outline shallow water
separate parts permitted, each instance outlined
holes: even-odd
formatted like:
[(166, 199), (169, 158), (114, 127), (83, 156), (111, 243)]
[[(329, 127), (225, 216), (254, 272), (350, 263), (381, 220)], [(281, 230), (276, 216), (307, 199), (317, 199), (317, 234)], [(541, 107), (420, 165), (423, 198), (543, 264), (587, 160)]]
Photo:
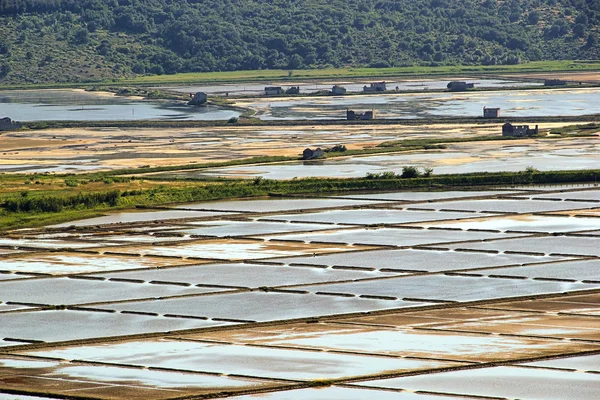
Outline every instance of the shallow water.
[[(58, 311), (45, 311), (10, 313), (0, 314), (0, 337), (23, 339), (28, 340), (59, 341), (127, 335), (155, 332), (167, 332), (173, 330), (201, 328), (205, 327), (226, 325), (229, 323), (224, 322), (182, 318), (167, 318), (151, 316), (114, 313), (94, 312), (62, 310)], [(0, 346), (15, 346), (23, 343), (0, 340)]]
[[(16, 397), (12, 394), (6, 394), (0, 393), (0, 400), (48, 400), (51, 398), (34, 396), (23, 395), (21, 394)], [(443, 400), (445, 399), (441, 399), (439, 400)]]
[(566, 262), (554, 263), (541, 265), (506, 268), (498, 268), (483, 270), (479, 273), (486, 275), (498, 275), (516, 277), (539, 278), (566, 279), (581, 281), (587, 280), (594, 281), (600, 281), (600, 260), (587, 260), (589, 261)]
[(324, 208), (378, 204), (378, 201), (344, 199), (340, 198), (310, 199), (268, 199), (231, 201), (192, 203), (175, 207), (180, 209), (203, 210), (211, 210), (241, 212), (261, 212), (284, 211)]
[(211, 296), (203, 296), (117, 304), (109, 304), (99, 307), (106, 310), (129, 311), (135, 311), (203, 317), (210, 318), (258, 321), (262, 322), (340, 314), (414, 307), (426, 304), (422, 302), (379, 300), (359, 298), (291, 293), (267, 292), (249, 292), (245, 293), (227, 293)]
[(384, 224), (400, 224), (414, 222), (444, 220), (459, 219), (473, 217), (479, 217), (483, 215), (465, 212), (444, 212), (422, 211), (411, 211), (395, 209), (352, 209), (350, 210), (336, 210), (295, 214), (281, 214), (265, 217), (271, 220), (311, 222), (317, 222), (335, 224), (348, 224), (361, 225)]
[(298, 263), (300, 264), (371, 268), (380, 269), (384, 268), (413, 271), (435, 272), (479, 268), (543, 262), (560, 261), (561, 257), (547, 257), (506, 254), (490, 254), (486, 253), (442, 251), (407, 249), (402, 250), (380, 250), (333, 254), (318, 255), (313, 257), (294, 257), (269, 260), (273, 262), (282, 262), (288, 264)]
[(439, 392), (469, 395), (490, 396), (505, 398), (515, 398), (533, 400), (563, 400), (568, 399), (589, 400), (598, 399), (598, 385), (600, 381), (597, 375), (572, 372), (510, 367), (496, 367), (494, 368), (476, 369), (410, 377), (361, 382), (355, 385), (374, 386), (384, 388), (400, 388), (410, 390), (425, 390)]
[(307, 242), (327, 242), (351, 244), (383, 245), (400, 246), (408, 246), (465, 241), (494, 239), (498, 239), (511, 236), (502, 234), (483, 232), (455, 231), (442, 231), (444, 230), (431, 231), (416, 229), (404, 229), (383, 228), (379, 229), (358, 229), (334, 231), (306, 233), (287, 234), (283, 235), (263, 236), (264, 239), (277, 240), (301, 240)]
[(328, 226), (320, 224), (294, 223), (258, 221), (235, 221), (219, 220), (221, 221), (199, 222), (189, 223), (198, 227), (181, 229), (172, 231), (188, 235), (209, 236), (224, 237), (229, 236), (233, 237), (238, 236), (256, 235), (276, 233), (289, 232), (314, 231), (328, 229)]
[(126, 212), (109, 214), (105, 216), (69, 222), (51, 226), (53, 228), (57, 228), (75, 226), (81, 226), (104, 225), (122, 223), (151, 222), (162, 220), (209, 217), (222, 214), (218, 212), (209, 212), (178, 210), (167, 210), (165, 211), (153, 211), (131, 212)]
[(385, 276), (390, 274), (367, 271), (351, 271), (304, 267), (288, 267), (273, 265), (245, 264), (215, 264), (155, 270), (149, 270), (115, 273), (100, 273), (101, 276), (114, 279), (133, 279), (147, 281), (181, 282), (193, 285), (199, 284), (206, 285), (216, 285), (255, 288), (269, 286), (276, 286), (362, 279)]
[(570, 200), (574, 200), (596, 202), (600, 202), (600, 190), (587, 190), (585, 191), (576, 191), (561, 193), (546, 194), (540, 195), (534, 195), (530, 197), (538, 199), (549, 199)]
[(480, 117), (484, 107), (501, 107), (501, 117), (564, 116), (577, 116), (597, 113), (600, 102), (600, 88), (585, 89), (526, 90), (483, 92), (442, 93), (422, 94), (389, 94), (341, 97), (272, 98), (254, 99), (238, 103), (259, 110), (258, 117), (265, 120), (318, 119), (345, 119), (345, 113), (348, 108), (359, 110), (375, 110), (377, 119), (396, 118), (406, 118), (410, 119), (450, 117)]
[[(299, 162), (275, 165), (265, 165), (229, 167), (210, 169), (200, 172), (181, 173), (182, 176), (209, 176), (253, 178), (259, 176), (268, 179), (286, 179), (314, 177), (348, 178), (353, 177), (363, 177), (369, 173), (395, 172), (401, 174), (403, 166), (410, 165), (420, 168), (433, 168), (434, 174), (453, 174), (479, 172), (522, 171), (530, 166), (543, 171), (554, 170), (576, 170), (597, 168), (600, 163), (600, 146), (595, 139), (587, 141), (560, 141), (548, 148), (546, 143), (534, 143), (517, 153), (511, 151), (510, 146), (486, 147), (481, 144), (469, 144), (451, 145), (449, 149), (437, 152), (417, 152), (357, 157), (346, 157), (339, 159)], [(575, 156), (562, 154), (560, 149), (567, 146), (577, 147)]]
[(366, 281), (349, 283), (329, 284), (310, 286), (299, 286), (298, 290), (306, 290), (312, 293), (319, 292), (352, 294), (357, 296), (362, 295), (387, 296), (401, 299), (405, 298), (450, 301), (472, 301), (505, 298), (572, 291), (589, 289), (593, 289), (600, 286), (575, 283), (534, 281), (515, 279), (500, 279), (481, 277), (447, 276), (434, 275), (430, 276), (414, 276), (400, 277), (377, 281)]
[(368, 389), (332, 386), (332, 387), (291, 390), (235, 397), (236, 400), (304, 400), (308, 399), (313, 400), (330, 400), (334, 399), (339, 400), (363, 400), (366, 398), (371, 398), (379, 400), (464, 400), (464, 398), (460, 398), (453, 396), (444, 396), (420, 394), (405, 392), (398, 392)]
[[(564, 348), (565, 344), (558, 341), (549, 343), (538, 339), (495, 337), (484, 335), (479, 336), (467, 334), (427, 331), (419, 331), (396, 329), (389, 329), (371, 326), (367, 327), (332, 324), (321, 324), (314, 326), (304, 324), (284, 327), (261, 328), (235, 331), (231, 337), (227, 333), (226, 340), (241, 343), (284, 346), (297, 346), (328, 350), (366, 352), (376, 354), (392, 354), (406, 356), (430, 358), (444, 358), (465, 361), (474, 361), (508, 359), (521, 355), (531, 354), (537, 351)], [(208, 334), (208, 338), (214, 338)]]
[[(597, 318), (589, 317), (593, 314), (577, 315), (557, 315), (540, 313), (536, 314), (519, 313), (521, 314), (511, 315), (485, 319), (466, 321), (459, 321), (452, 323), (435, 325), (435, 329), (444, 330), (457, 330), (466, 332), (483, 333), (497, 333), (514, 335), (537, 336), (551, 337), (561, 339), (573, 339), (596, 340), (600, 323)], [(594, 345), (588, 343), (583, 346), (589, 349)]]
[(182, 260), (156, 259), (145, 257), (123, 257), (107, 255), (100, 257), (98, 255), (59, 253), (51, 253), (49, 254), (35, 254), (14, 258), (4, 259), (0, 261), (0, 270), (6, 270), (20, 273), (19, 275), (11, 274), (0, 274), (0, 280), (22, 278), (24, 272), (50, 274), (62, 274), (85, 273), (110, 270), (123, 270), (143, 268), (154, 268), (172, 265), (182, 264)]
[(409, 202), (438, 200), (445, 199), (499, 196), (514, 193), (509, 191), (438, 191), (440, 192), (430, 191), (416, 192), (397, 192), (361, 194), (353, 194), (336, 197), (340, 198), (363, 199), (390, 201), (404, 201)]
[(449, 210), (456, 211), (467, 210), (479, 213), (483, 212), (492, 213), (496, 212), (501, 213), (518, 213), (522, 214), (529, 213), (558, 211), (582, 209), (595, 207), (593, 203), (565, 201), (523, 200), (509, 199), (491, 200), (493, 199), (482, 199), (480, 200), (466, 200), (444, 201), (433, 203), (422, 203), (412, 204), (411, 207), (426, 208), (438, 210)]
[(591, 356), (573, 357), (560, 359), (556, 359), (544, 361), (530, 363), (524, 364), (530, 366), (535, 366), (549, 368), (566, 368), (580, 370), (592, 371), (596, 371), (600, 372), (600, 356), (596, 355)]
[(490, 250), (504, 252), (508, 251), (521, 252), (531, 252), (545, 254), (552, 254), (556, 253), (582, 255), (585, 256), (600, 256), (600, 250), (598, 238), (578, 237), (562, 237), (550, 236), (548, 237), (538, 237), (511, 239), (496, 241), (472, 243), (452, 244), (444, 246), (452, 249), (461, 248), (480, 250)]
[[(596, 218), (588, 218), (580, 217), (574, 218), (544, 215), (521, 215), (517, 216), (512, 216), (488, 218), (479, 218), (461, 221), (462, 220), (431, 223), (423, 223), (418, 225), (422, 226), (443, 228), (472, 229), (485, 229), (505, 231), (540, 232), (548, 233), (561, 232), (573, 232), (594, 229), (600, 227), (600, 221)], [(586, 203), (578, 203), (583, 205)]]
[(361, 249), (340, 245), (308, 245), (300, 243), (275, 243), (256, 240), (224, 240), (188, 242), (178, 245), (163, 245), (107, 248), (102, 250), (121, 252), (134, 255), (138, 254), (171, 257), (189, 257), (209, 259), (236, 260), (259, 259), (273, 257), (293, 256), (316, 253), (350, 251)]
[(60, 278), (50, 278), (48, 279), (34, 279), (15, 281), (0, 281), (0, 300), (6, 302), (61, 305), (66, 304), (79, 304), (108, 301), (116, 301), (179, 295), (218, 292), (225, 290), (221, 288), (184, 287), (177, 285), (138, 283)]
[[(210, 94), (216, 94), (223, 95), (227, 93), (234, 95), (259, 95), (264, 94), (264, 86), (280, 86), (286, 89), (291, 86), (300, 86), (300, 93), (309, 93), (324, 90), (331, 90), (333, 83), (297, 82), (291, 82), (273, 81), (259, 84), (253, 83), (245, 83), (214, 85), (190, 86), (178, 86), (160, 87), (160, 89), (171, 90), (186, 93), (195, 93), (200, 91)], [(405, 91), (445, 90), (450, 79), (438, 80), (397, 80), (392, 78), (391, 81), (386, 80), (388, 90), (395, 90), (398, 86), (398, 90)], [(534, 86), (541, 86), (543, 83), (536, 82), (516, 81), (493, 79), (459, 78), (474, 83), (477, 88), (494, 88), (511, 87)], [(362, 92), (364, 86), (370, 82), (378, 81), (376, 79), (348, 82), (341, 84), (346, 88), (348, 92)]]
[(56, 89), (46, 90), (0, 91), (0, 116), (7, 116), (16, 121), (65, 120), (90, 121), (107, 120), (135, 120), (150, 119), (173, 120), (226, 120), (230, 118), (239, 116), (238, 112), (210, 106), (201, 108), (187, 106), (182, 102), (141, 100), (80, 91)]
[(131, 384), (148, 386), (160, 388), (177, 388), (182, 387), (199, 388), (218, 388), (222, 390), (227, 388), (248, 387), (256, 386), (262, 383), (262, 381), (230, 377), (176, 372), (145, 370), (107, 366), (72, 365), (70, 366), (63, 366), (55, 370), (53, 374), (45, 375), (51, 377), (55, 376), (82, 379), (100, 383), (102, 382), (124, 384)]
[(442, 362), (380, 357), (369, 358), (357, 355), (301, 351), (297, 350), (266, 348), (256, 348), (244, 346), (199, 343), (195, 342), (155, 341), (143, 342), (139, 341), (112, 345), (86, 346), (45, 351), (34, 351), (33, 354), (70, 359), (83, 359), (97, 361), (179, 369), (202, 372), (216, 372), (232, 374), (241, 374), (254, 377), (307, 380), (353, 376), (393, 370), (414, 370), (452, 365)]

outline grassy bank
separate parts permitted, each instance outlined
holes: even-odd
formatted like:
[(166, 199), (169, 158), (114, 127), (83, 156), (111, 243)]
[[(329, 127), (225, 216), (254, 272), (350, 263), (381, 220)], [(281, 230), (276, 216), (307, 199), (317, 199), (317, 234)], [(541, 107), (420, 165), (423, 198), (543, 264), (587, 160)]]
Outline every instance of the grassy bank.
[(9, 229), (37, 226), (89, 217), (105, 211), (138, 207), (149, 207), (177, 203), (207, 201), (260, 196), (279, 196), (309, 194), (331, 194), (343, 192), (382, 190), (442, 189), (446, 188), (535, 184), (548, 184), (590, 182), (596, 182), (600, 175), (600, 170), (566, 171), (541, 172), (533, 169), (520, 172), (481, 173), (423, 176), (415, 178), (404, 178), (390, 173), (350, 179), (324, 179), (314, 178), (283, 181), (267, 180), (259, 178), (252, 181), (233, 180), (208, 182), (204, 181), (188, 182), (181, 185), (173, 185), (171, 181), (155, 184), (153, 187), (127, 190), (109, 187), (105, 190), (71, 194), (68, 190), (57, 192), (51, 188), (47, 191), (40, 191), (33, 196), (25, 196), (21, 193), (5, 193), (0, 214), (0, 225), (4, 230)]
[(117, 82), (121, 84), (152, 85), (211, 82), (211, 83), (226, 82), (285, 80), (294, 81), (300, 79), (333, 79), (384, 77), (405, 77), (442, 76), (468, 74), (486, 75), (503, 74), (512, 74), (542, 72), (567, 72), (600, 70), (600, 61), (572, 61), (561, 60), (557, 61), (538, 61), (515, 65), (473, 66), (447, 66), (429, 67), (423, 66), (383, 68), (330, 68), (292, 71), (282, 70), (235, 71), (225, 72), (197, 73), (185, 73), (173, 75), (151, 76), (142, 76)]
[(101, 80), (83, 83), (22, 84), (14, 85), (0, 85), (0, 89), (37, 89), (89, 87), (93, 86), (106, 87), (127, 85), (136, 86), (144, 86), (186, 84), (248, 82), (275, 81), (288, 81), (292, 83), (299, 80), (319, 80), (399, 77), (408, 78), (469, 75), (477, 76), (484, 75), (503, 75), (532, 73), (600, 71), (600, 60), (558, 60), (556, 61), (536, 61), (513, 65), (441, 66), (433, 67), (423, 66), (380, 68), (334, 68), (287, 70), (280, 69), (193, 73), (183, 73), (168, 75), (158, 75), (138, 76), (134, 78), (117, 80)]

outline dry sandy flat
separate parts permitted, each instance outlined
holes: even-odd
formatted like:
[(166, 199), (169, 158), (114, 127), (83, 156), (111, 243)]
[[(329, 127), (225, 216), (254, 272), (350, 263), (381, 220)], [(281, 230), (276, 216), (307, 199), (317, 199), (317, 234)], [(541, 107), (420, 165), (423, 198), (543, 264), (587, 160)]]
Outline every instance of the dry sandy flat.
[[(442, 124), (411, 126), (398, 124), (388, 125), (352, 126), (341, 125), (288, 127), (231, 127), (144, 129), (130, 128), (74, 128), (4, 133), (0, 142), (0, 165), (30, 165), (26, 172), (76, 172), (88, 169), (101, 170), (147, 166), (183, 165), (193, 163), (224, 161), (259, 156), (271, 156), (275, 155), (298, 156), (305, 147), (330, 147), (341, 143), (352, 149), (370, 147), (385, 141), (407, 139), (438, 138), (456, 138), (480, 135), (500, 135), (500, 123), (484, 124)], [(571, 125), (567, 123), (545, 123), (543, 129)], [(468, 145), (476, 149), (482, 145), (477, 143)], [(517, 145), (525, 145), (530, 141), (519, 141)], [(512, 142), (503, 142), (504, 147)]]
[[(84, 89), (70, 89), (71, 92), (90, 94), (99, 97), (104, 97), (108, 98), (117, 97), (116, 93), (104, 91), (88, 91)], [(146, 99), (142, 96), (128, 96), (125, 98), (135, 100), (139, 100)]]
[(523, 171), (529, 166), (542, 171), (553, 170), (586, 169), (595, 168), (600, 161), (600, 146), (597, 135), (593, 137), (565, 137), (553, 139), (529, 139), (451, 143), (447, 143), (445, 149), (435, 150), (424, 150), (394, 153), (339, 157), (313, 163), (291, 162), (274, 165), (247, 165), (243, 167), (234, 167), (212, 168), (197, 172), (181, 173), (187, 176), (215, 176), (245, 178), (263, 177), (267, 179), (287, 179), (311, 177), (362, 177), (369, 173), (395, 172), (401, 171), (403, 166), (410, 165), (421, 168), (433, 168), (435, 174), (449, 174), (476, 172)]
[[(549, 213), (549, 214), (568, 215), (572, 216), (576, 215), (579, 216), (583, 216), (600, 217), (600, 208), (596, 208), (598, 209), (583, 210), (565, 211)], [(599, 221), (599, 227), (600, 225), (600, 219)]]
[(96, 169), (104, 169), (153, 165), (180, 165), (196, 162), (223, 161), (254, 156), (273, 155), (297, 156), (307, 147), (327, 147), (342, 143), (352, 149), (375, 145), (387, 140), (470, 136), (496, 134), (500, 131), (499, 124), (465, 125), (440, 124), (420, 126), (392, 125), (354, 126), (333, 125), (329, 126), (277, 127), (234, 127), (149, 129), (85, 128), (52, 129), (32, 132), (28, 131), (4, 133), (0, 145), (0, 165), (13, 165), (17, 164), (36, 165), (47, 168), (58, 165), (92, 167)]

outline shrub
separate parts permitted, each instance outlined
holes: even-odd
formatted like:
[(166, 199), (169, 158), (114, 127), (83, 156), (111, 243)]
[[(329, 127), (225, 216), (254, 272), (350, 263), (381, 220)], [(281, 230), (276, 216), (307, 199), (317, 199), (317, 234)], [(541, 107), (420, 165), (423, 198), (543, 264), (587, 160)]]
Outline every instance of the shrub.
[(417, 167), (411, 166), (404, 166), (403, 165), (402, 170), (401, 178), (416, 178), (420, 176), (420, 173)]
[(326, 151), (331, 152), (346, 152), (347, 150), (346, 146), (344, 145), (336, 145)]
[(64, 182), (67, 187), (75, 187), (79, 184), (77, 180), (73, 179), (65, 179)]

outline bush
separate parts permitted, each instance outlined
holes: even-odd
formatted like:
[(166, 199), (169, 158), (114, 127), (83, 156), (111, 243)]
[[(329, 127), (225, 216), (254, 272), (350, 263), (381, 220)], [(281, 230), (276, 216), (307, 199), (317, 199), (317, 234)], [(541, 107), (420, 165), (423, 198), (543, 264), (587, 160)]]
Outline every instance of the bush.
[(331, 148), (325, 151), (330, 152), (346, 152), (347, 150), (346, 146), (344, 145), (336, 145)]
[(73, 179), (65, 179), (64, 182), (67, 187), (75, 187), (79, 184), (77, 180)]
[(401, 178), (416, 178), (420, 176), (421, 175), (417, 167), (411, 166), (404, 166), (403, 165), (402, 170)]
[(13, 212), (58, 212), (68, 208), (76, 208), (80, 207), (91, 208), (103, 204), (111, 206), (116, 206), (120, 197), (120, 192), (116, 190), (107, 192), (81, 193), (71, 196), (61, 196), (23, 197), (8, 199), (3, 203), (3, 207), (7, 210)]

